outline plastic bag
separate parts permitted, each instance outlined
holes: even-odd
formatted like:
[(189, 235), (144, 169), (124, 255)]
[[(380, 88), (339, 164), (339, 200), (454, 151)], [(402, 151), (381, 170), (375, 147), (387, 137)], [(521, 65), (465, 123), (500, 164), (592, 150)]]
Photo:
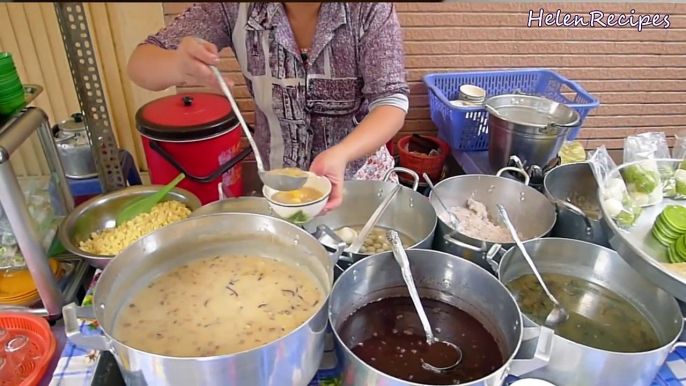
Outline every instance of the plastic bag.
[(634, 225), (642, 213), (642, 209), (630, 195), (626, 184), (621, 174), (618, 173), (616, 165), (610, 156), (605, 146), (600, 146), (591, 156), (589, 161), (601, 191), (604, 206), (610, 216), (620, 228), (627, 229)]
[(672, 158), (680, 160), (682, 161), (677, 164), (674, 174), (676, 192), (675, 199), (686, 199), (686, 133), (682, 133), (675, 135), (675, 143)]
[(650, 132), (627, 137), (624, 144), (624, 164), (633, 163), (623, 168), (622, 173), (630, 195), (640, 206), (650, 206), (660, 203), (664, 196), (671, 197), (677, 195), (673, 166), (665, 163), (659, 165), (656, 159), (663, 158), (670, 158), (669, 150), (664, 133)]
[[(55, 216), (55, 205), (53, 205), (47, 185), (43, 184), (38, 180), (34, 179), (30, 179), (21, 181), (21, 185), (27, 207), (30, 214), (34, 221), (41, 243), (47, 252), (56, 234), (57, 222)], [(25, 266), (25, 262), (22, 254), (19, 248), (12, 228), (5, 214), (0, 214), (0, 268), (5, 267), (18, 267)], [(0, 210), (0, 213), (5, 211)]]

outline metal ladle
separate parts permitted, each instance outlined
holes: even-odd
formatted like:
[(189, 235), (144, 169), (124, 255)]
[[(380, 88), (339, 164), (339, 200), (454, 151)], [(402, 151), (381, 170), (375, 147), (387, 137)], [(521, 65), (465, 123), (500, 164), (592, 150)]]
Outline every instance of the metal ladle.
[(440, 343), (455, 349), (457, 357), (455, 362), (449, 366), (445, 367), (437, 367), (422, 360), (422, 368), (439, 373), (448, 371), (454, 369), (461, 361), (463, 357), (462, 350), (454, 344), (446, 341), (440, 341), (434, 336), (432, 328), (423, 307), (413, 279), (408, 258), (400, 240), (398, 233), (393, 230), (388, 230), (386, 234), (386, 238), (392, 248), (393, 254), (401, 269), (402, 275), (408, 289), (409, 293), (422, 325), (424, 331), (426, 335), (428, 345), (432, 345), (436, 343)]
[(552, 328), (564, 322), (569, 318), (569, 314), (567, 312), (561, 305), (559, 301), (552, 295), (539, 273), (534, 263), (518, 235), (516, 230), (505, 209), (502, 205), (498, 204), (497, 207), (498, 212), (504, 224), (505, 224), (517, 246), (527, 262), (545, 293), (554, 305), (553, 309), (547, 316), (544, 324), (548, 327)]
[(434, 196), (443, 209), (447, 213), (449, 217), (450, 223), (454, 231), (458, 231), (458, 220), (454, 213), (450, 211), (440, 198), (431, 180), (427, 174), (423, 173), (422, 175), (427, 184), (430, 188)]
[(291, 191), (299, 189), (307, 182), (308, 176), (304, 172), (302, 176), (295, 176), (286, 174), (280, 169), (265, 171), (261, 157), (256, 144), (252, 135), (247, 128), (248, 127), (231, 93), (229, 88), (220, 72), (216, 66), (209, 66), (216, 78), (224, 94), (229, 101), (235, 114), (248, 141), (253, 150), (260, 179), (267, 186), (278, 191)]

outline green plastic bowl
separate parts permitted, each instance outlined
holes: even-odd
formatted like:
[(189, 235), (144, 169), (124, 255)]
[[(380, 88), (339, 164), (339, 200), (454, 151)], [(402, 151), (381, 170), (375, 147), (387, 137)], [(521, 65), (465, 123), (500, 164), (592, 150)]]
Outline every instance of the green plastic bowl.
[(13, 73), (9, 73), (5, 75), (1, 74), (0, 75), (0, 88), (3, 85), (14, 82), (20, 82), (20, 79), (16, 71)]
[(22, 97), (23, 98), (18, 98), (8, 103), (0, 102), (0, 115), (4, 115), (7, 116), (13, 113), (26, 105), (26, 100)]
[(12, 99), (20, 96), (24, 94), (23, 86), (19, 82), (15, 85), (10, 85), (6, 86), (0, 85), (0, 101), (3, 100)]

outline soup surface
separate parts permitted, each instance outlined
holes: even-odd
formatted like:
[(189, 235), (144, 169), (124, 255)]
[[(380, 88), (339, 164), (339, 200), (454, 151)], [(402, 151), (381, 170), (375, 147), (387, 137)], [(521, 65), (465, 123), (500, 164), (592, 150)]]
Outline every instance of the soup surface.
[(281, 191), (274, 194), (271, 198), (274, 201), (278, 203), (290, 205), (297, 204), (304, 204), (312, 202), (317, 200), (323, 197), (323, 194), (318, 190), (312, 187), (303, 187), (297, 190), (289, 191)]
[(437, 339), (455, 344), (463, 351), (463, 359), (455, 369), (444, 373), (436, 373), (422, 368), (422, 360), (435, 366), (449, 366), (455, 362), (457, 354), (454, 349), (442, 344), (434, 344), (429, 346), (410, 297), (390, 297), (366, 305), (356, 311), (341, 324), (339, 333), (343, 341), (355, 355), (370, 366), (388, 375), (410, 382), (432, 385), (450, 385), (472, 381), (488, 375), (503, 365), (504, 361), (499, 347), (495, 339), (479, 321), (467, 313), (454, 306), (435, 300), (422, 298), (422, 303)]
[(282, 168), (280, 169), (274, 169), (267, 172), (268, 173), (274, 175), (280, 175), (294, 177), (306, 177), (308, 176), (307, 172), (297, 168)]
[(230, 354), (259, 347), (289, 334), (313, 315), (318, 309), (323, 300), (323, 293), (314, 281), (303, 271), (282, 261), (256, 256), (233, 255), (197, 260), (166, 273), (152, 281), (149, 285), (134, 295), (122, 308), (115, 322), (113, 336), (124, 344), (150, 353), (179, 357), (201, 357)]
[[(371, 254), (384, 252), (393, 250), (386, 239), (386, 233), (389, 229), (377, 226), (372, 229), (366, 238), (363, 245), (358, 252), (361, 254)], [(335, 232), (348, 246), (353, 242), (355, 238), (365, 225), (338, 228)], [(408, 236), (400, 232), (397, 232), (404, 248), (409, 248), (416, 243)]]
[[(628, 353), (648, 351), (660, 347), (660, 342), (656, 332), (649, 322), (637, 308), (621, 297), (608, 289), (587, 281), (566, 275), (543, 273), (541, 276), (552, 293), (569, 314), (569, 319), (555, 328), (556, 334), (575, 342), (591, 347), (603, 350)], [(519, 277), (506, 285), (517, 301), (523, 313), (536, 323), (542, 325), (553, 306), (533, 274)]]

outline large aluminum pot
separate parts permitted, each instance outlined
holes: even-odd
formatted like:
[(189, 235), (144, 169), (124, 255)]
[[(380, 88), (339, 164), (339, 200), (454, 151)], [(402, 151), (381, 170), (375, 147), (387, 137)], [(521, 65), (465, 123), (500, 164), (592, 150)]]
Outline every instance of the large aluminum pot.
[[(450, 224), (449, 215), (435, 197), (437, 195), (449, 209), (466, 204), (467, 199), (472, 198), (484, 204), (497, 223), (498, 219), (496, 205), (500, 204), (504, 206), (523, 240), (529, 240), (538, 238), (548, 235), (556, 222), (556, 210), (550, 201), (541, 193), (535, 189), (528, 186), (529, 176), (521, 169), (514, 167), (506, 167), (497, 172), (496, 176), (488, 175), (463, 175), (449, 178), (438, 183), (430, 195), (430, 201), (439, 218), (438, 226), (434, 240), (433, 249), (465, 258), (479, 265), (486, 270), (492, 271), (484, 257), (494, 243), (465, 235), (452, 228)], [(524, 184), (512, 179), (499, 176), (506, 171), (510, 171), (522, 174), (525, 180)], [(505, 244), (505, 248), (511, 248), (512, 244)]]
[(579, 126), (581, 122), (580, 115), (573, 109), (563, 104), (541, 97), (526, 95), (511, 94), (494, 96), (485, 101), (485, 107), (489, 113), (488, 124), (490, 138), (488, 158), (491, 168), (495, 170), (506, 166), (511, 156), (515, 155), (528, 165), (544, 166), (557, 155), (571, 128)]
[[(395, 188), (396, 184), (387, 181), (392, 172), (401, 172), (409, 174), (414, 178), (413, 188), (402, 187), (379, 220), (376, 226), (393, 229), (417, 241), (409, 248), (431, 248), (437, 221), (436, 213), (426, 197), (416, 191), (419, 184), (419, 176), (411, 170), (405, 168), (397, 167), (388, 172), (383, 181), (344, 181), (344, 188), (343, 201), (340, 206), (323, 216), (316, 217), (310, 222), (304, 225), (305, 229), (312, 233), (330, 250), (335, 250), (338, 241), (322, 233), (321, 229), (330, 229), (334, 230), (348, 226), (363, 226), (387, 195)], [(359, 260), (369, 255), (357, 253), (352, 254), (345, 252), (342, 260), (351, 263)]]
[(210, 214), (227, 213), (247, 213), (265, 215), (273, 217), (276, 217), (266, 199), (262, 197), (251, 197), (247, 196), (245, 197), (230, 198), (216, 201), (205, 205), (194, 211), (193, 212), (190, 217), (196, 217)]
[[(557, 238), (546, 238), (524, 242), (525, 247), (541, 273), (555, 273), (577, 277), (609, 289), (633, 304), (648, 318), (657, 332), (662, 344), (660, 348), (648, 352), (632, 353), (617, 353), (591, 348), (555, 335), (549, 363), (544, 367), (528, 373), (527, 377), (543, 379), (560, 386), (574, 385), (595, 386), (650, 386), (681, 333), (684, 322), (677, 301), (670, 295), (649, 282), (636, 272), (615, 251), (593, 244), (576, 240)], [(532, 273), (518, 248), (511, 248), (503, 257), (497, 269), (500, 281), (506, 285), (518, 277)], [(569, 310), (583, 315), (593, 311), (593, 296)], [(524, 343), (519, 355), (525, 355), (533, 349), (531, 345)], [(529, 319), (524, 317), (524, 326), (537, 326)], [(570, 308), (575, 305), (562, 305)]]
[[(460, 385), (479, 386), (501, 386), (507, 374), (520, 375), (545, 365), (551, 348), (552, 330), (538, 328), (522, 329), (522, 317), (514, 299), (505, 287), (493, 276), (473, 263), (449, 254), (430, 250), (415, 249), (407, 251), (412, 273), (420, 296), (442, 301), (464, 310), (470, 310), (471, 315), (478, 319), (494, 336), (501, 346), (501, 350), (506, 362), (487, 377)], [(355, 311), (373, 301), (390, 296), (409, 296), (400, 270), (391, 251), (371, 256), (356, 263), (342, 274), (335, 284), (330, 297), (330, 321), (339, 355), (342, 362), (344, 383), (348, 385), (370, 385), (401, 386), (418, 384), (400, 380), (377, 371), (355, 356), (339, 334), (340, 326)], [(531, 359), (521, 360), (514, 359), (523, 339), (540, 336), (534, 343), (539, 349)], [(468, 348), (462, 348), (465, 356), (470, 354)]]
[[(589, 242), (610, 248), (609, 242), (599, 222), (600, 212), (600, 205), (598, 201), (598, 185), (589, 163), (583, 162), (557, 166), (547, 173), (544, 179), (544, 192), (557, 208), (558, 214), (557, 221), (551, 233), (551, 237), (569, 238)], [(595, 213), (588, 215), (581, 209), (569, 201), (576, 202), (584, 202), (583, 207), (593, 209)]]
[[(165, 186), (159, 185), (140, 185), (129, 187), (94, 197), (81, 204), (70, 213), (61, 224), (58, 231), (58, 237), (63, 246), (71, 253), (81, 257), (93, 267), (102, 269), (115, 257), (111, 255), (97, 255), (79, 249), (80, 242), (88, 240), (92, 234), (115, 226), (117, 216), (122, 209), (132, 202), (154, 194)], [(165, 200), (175, 200), (184, 204), (193, 211), (201, 207), (201, 202), (192, 192), (179, 188), (175, 188), (165, 196)]]
[(162, 273), (193, 260), (219, 254), (254, 254), (295, 262), (317, 280), (328, 299), (333, 281), (333, 267), (343, 248), (331, 255), (307, 232), (283, 220), (261, 215), (236, 213), (211, 215), (187, 219), (157, 230), (143, 237), (124, 250), (104, 269), (94, 290), (92, 310), (105, 336), (82, 335), (75, 315), (87, 313), (88, 309), (80, 309), (73, 304), (63, 307), (67, 337), (74, 343), (91, 349), (112, 351), (128, 385), (235, 385), (276, 386), (293, 385), (302, 386), (308, 384), (317, 371), (323, 354), (327, 322), (327, 302), (324, 302), (313, 317), (285, 337), (255, 349), (236, 354), (201, 358), (179, 358), (147, 353), (125, 345), (111, 335), (119, 310), (137, 290)]

